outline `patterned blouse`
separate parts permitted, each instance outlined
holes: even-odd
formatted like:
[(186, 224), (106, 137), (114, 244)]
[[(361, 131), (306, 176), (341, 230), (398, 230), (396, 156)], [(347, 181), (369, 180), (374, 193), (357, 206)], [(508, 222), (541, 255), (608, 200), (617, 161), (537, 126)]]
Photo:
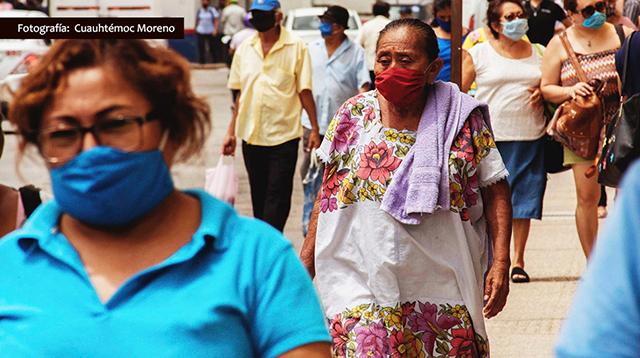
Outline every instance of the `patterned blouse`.
[[(617, 79), (617, 73), (615, 65), (615, 54), (618, 49), (613, 49), (596, 53), (583, 55), (581, 54), (576, 54), (579, 62), (588, 80), (599, 79), (604, 82), (604, 85), (600, 97), (603, 103), (604, 121), (607, 125), (618, 109), (620, 97)], [(570, 60), (569, 58), (561, 64), (561, 82), (562, 86), (573, 86), (580, 81)]]
[(395, 172), (416, 140), (416, 131), (386, 128), (380, 119), (380, 109), (375, 90), (352, 98), (343, 105), (332, 121), (317, 155), (326, 163), (322, 190), (316, 240), (316, 266), (318, 290), (331, 329), (334, 357), (426, 357), (437, 356), (460, 357), (484, 357), (488, 355), (486, 332), (482, 315), (482, 289), (488, 262), (489, 241), (482, 203), (481, 189), (505, 178), (508, 174), (481, 112), (477, 110), (470, 115), (451, 147), (449, 157), (450, 207), (446, 210), (439, 210), (417, 225), (404, 225), (379, 208)]

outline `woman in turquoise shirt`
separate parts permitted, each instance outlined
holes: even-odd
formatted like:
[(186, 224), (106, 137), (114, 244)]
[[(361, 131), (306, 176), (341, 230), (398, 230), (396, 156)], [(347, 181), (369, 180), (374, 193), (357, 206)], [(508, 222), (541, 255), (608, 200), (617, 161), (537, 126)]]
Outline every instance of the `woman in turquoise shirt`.
[(176, 191), (169, 170), (175, 161), (186, 159), (202, 149), (210, 126), (208, 105), (191, 90), (188, 63), (173, 51), (150, 47), (142, 40), (65, 40), (56, 42), (34, 70), (23, 81), (9, 114), (21, 134), (21, 152), (29, 145), (35, 145), (49, 167), (55, 199), (40, 207), (21, 229), (8, 235), (0, 244), (0, 352), (5, 357), (329, 357), (329, 339), (319, 304), (310, 280), (288, 242), (277, 231), (258, 221), (239, 217), (232, 208), (200, 191)]

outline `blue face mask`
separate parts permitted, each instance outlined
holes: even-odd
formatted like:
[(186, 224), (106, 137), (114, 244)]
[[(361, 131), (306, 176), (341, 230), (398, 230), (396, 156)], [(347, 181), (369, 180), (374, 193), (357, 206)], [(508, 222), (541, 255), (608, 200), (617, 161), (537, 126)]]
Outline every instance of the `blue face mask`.
[(331, 31), (333, 24), (334, 23), (328, 22), (320, 22), (318, 26), (319, 30), (320, 28), (321, 36), (323, 36), (324, 37), (332, 35), (332, 31)]
[(503, 27), (502, 34), (513, 41), (517, 41), (521, 40), (524, 35), (525, 35), (529, 28), (527, 19), (516, 19), (510, 22), (502, 22)]
[(588, 18), (583, 21), (582, 26), (589, 28), (595, 29), (599, 29), (603, 26), (606, 21), (607, 18), (605, 14), (597, 11)]
[(85, 223), (102, 226), (121, 226), (129, 223), (145, 214), (155, 207), (174, 190), (173, 182), (160, 150), (141, 152), (126, 152), (110, 147), (98, 146), (81, 153), (61, 166), (50, 170), (52, 184), (55, 200), (64, 212)]
[(451, 31), (451, 22), (450, 20), (445, 22), (436, 17), (437, 22), (444, 32), (450, 33)]

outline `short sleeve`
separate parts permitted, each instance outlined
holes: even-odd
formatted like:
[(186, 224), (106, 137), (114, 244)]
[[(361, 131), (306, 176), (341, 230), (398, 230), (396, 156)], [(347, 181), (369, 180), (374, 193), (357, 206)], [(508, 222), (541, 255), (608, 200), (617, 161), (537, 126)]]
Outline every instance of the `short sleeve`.
[(215, 8), (211, 7), (210, 8), (210, 9), (212, 12), (214, 18), (219, 18), (219, 16), (220, 16), (218, 12)]
[(470, 115), (468, 121), (470, 125), (471, 129), (472, 144), (474, 153), (474, 160), (477, 168), (479, 188), (486, 187), (492, 185), (508, 176), (508, 172), (503, 162), (502, 158), (496, 145), (491, 132), (488, 127), (480, 110), (476, 109)]
[[(251, 335), (258, 352), (257, 356), (267, 358), (273, 358), (300, 346), (315, 342), (331, 342), (321, 307), (309, 275), (294, 252), (291, 245), (287, 243), (286, 248), (279, 244), (277, 249), (263, 247), (258, 251), (268, 251), (270, 255), (255, 258), (255, 308), (250, 317), (251, 321)], [(267, 245), (265, 242), (257, 245)]]
[(640, 281), (640, 208), (637, 204), (640, 199), (640, 162), (629, 169), (623, 182), (612, 211), (596, 243), (586, 271), (580, 283), (568, 316), (561, 329), (556, 348), (556, 358), (605, 358), (609, 357), (624, 358), (637, 358), (640, 351)]
[(300, 46), (298, 59), (296, 65), (296, 74), (298, 93), (302, 92), (304, 90), (312, 90), (312, 67), (309, 52), (307, 45), (301, 42), (297, 45)]
[(234, 55), (233, 58), (229, 73), (229, 77), (227, 85), (229, 89), (237, 90), (241, 90), (241, 69), (240, 69), (242, 61), (242, 57), (243, 51), (242, 52), (243, 44), (240, 45)]
[(366, 59), (366, 54), (363, 48), (359, 45), (355, 44), (357, 48), (357, 77), (358, 89), (361, 89), (366, 83), (370, 83), (371, 81), (370, 75), (368, 69)]
[(554, 2), (553, 4), (554, 8), (553, 10), (554, 14), (554, 18), (558, 21), (562, 22), (563, 20), (567, 18), (567, 14), (566, 13), (559, 5)]

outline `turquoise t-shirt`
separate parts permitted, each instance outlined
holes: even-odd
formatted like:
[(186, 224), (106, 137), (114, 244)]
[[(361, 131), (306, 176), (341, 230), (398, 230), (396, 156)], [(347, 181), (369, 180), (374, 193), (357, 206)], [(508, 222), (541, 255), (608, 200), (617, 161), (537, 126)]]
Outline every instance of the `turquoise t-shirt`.
[(626, 173), (612, 212), (606, 222), (598, 238), (586, 271), (579, 285), (571, 310), (561, 330), (556, 349), (556, 358), (637, 358), (640, 351), (640, 205), (640, 162), (636, 162)]
[(55, 200), (43, 205), (32, 215), (23, 228), (10, 234), (0, 242), (0, 357), (191, 357), (276, 357), (296, 347), (313, 342), (330, 342), (323, 315), (309, 276), (295, 254), (291, 245), (279, 232), (262, 222), (238, 216), (231, 207), (201, 191), (186, 192), (200, 199), (202, 206), (202, 223), (192, 240), (163, 262), (139, 273), (123, 284), (106, 304), (101, 303), (75, 250), (56, 228), (61, 212)]

